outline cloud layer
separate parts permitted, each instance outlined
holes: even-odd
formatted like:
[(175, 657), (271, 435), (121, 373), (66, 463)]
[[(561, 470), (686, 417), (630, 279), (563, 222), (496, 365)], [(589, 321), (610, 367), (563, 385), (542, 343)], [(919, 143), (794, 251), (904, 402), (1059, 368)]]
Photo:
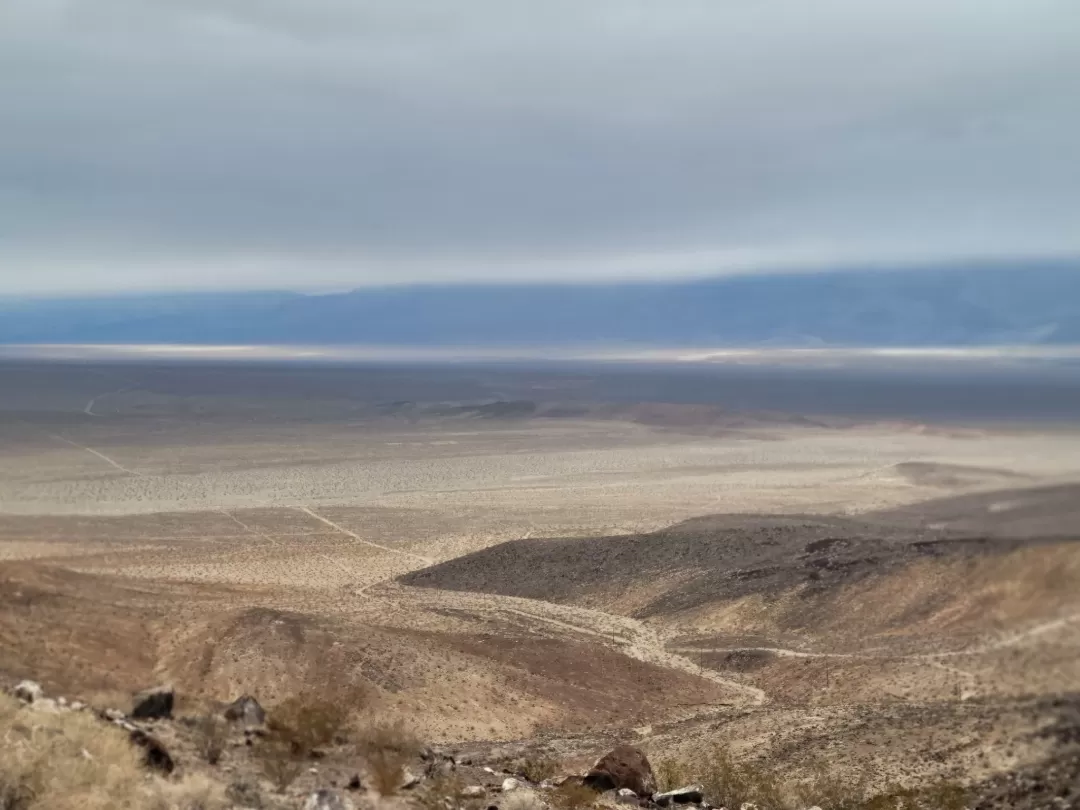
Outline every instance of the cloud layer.
[(0, 13), (0, 292), (169, 287), (311, 287), (426, 280), (612, 277), (693, 273), (851, 261), (931, 260), (971, 255), (1057, 254), (1080, 251), (1080, 5), (1074, 0), (669, 0), (463, 0), (4, 0)]

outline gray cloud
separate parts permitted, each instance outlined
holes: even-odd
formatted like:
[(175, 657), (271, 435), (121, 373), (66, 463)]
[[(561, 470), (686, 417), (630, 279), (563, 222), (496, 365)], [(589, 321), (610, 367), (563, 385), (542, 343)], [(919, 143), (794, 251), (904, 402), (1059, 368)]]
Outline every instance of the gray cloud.
[(417, 279), (579, 277), (690, 273), (848, 261), (929, 260), (969, 255), (1048, 254), (1080, 251), (1080, 6), (1073, 0), (669, 0), (465, 0), (6, 0), (0, 7), (0, 291), (183, 286), (343, 286)]

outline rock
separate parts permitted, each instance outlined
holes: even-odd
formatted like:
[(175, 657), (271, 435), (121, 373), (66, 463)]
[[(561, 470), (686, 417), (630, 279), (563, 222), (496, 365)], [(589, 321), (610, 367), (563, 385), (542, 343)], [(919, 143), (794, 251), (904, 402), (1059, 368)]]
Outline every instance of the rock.
[(309, 795), (302, 806), (302, 810), (356, 810), (355, 805), (350, 798), (341, 795), (332, 790), (322, 789)]
[(701, 804), (704, 799), (702, 785), (691, 785), (662, 793), (654, 794), (652, 801), (661, 807), (667, 807), (671, 805), (694, 804)]
[(116, 722), (124, 720), (126, 716), (122, 711), (115, 709), (108, 708), (101, 711), (100, 714), (101, 718), (110, 722)]
[(255, 698), (245, 694), (233, 701), (224, 711), (224, 717), (231, 722), (239, 722), (245, 727), (256, 727), (264, 725), (266, 717), (264, 710)]
[(650, 764), (645, 754), (639, 749), (629, 746), (619, 746), (601, 758), (597, 762), (584, 778), (583, 783), (599, 792), (627, 788), (639, 796), (650, 796), (656, 791), (656, 781)]
[(171, 774), (175, 768), (175, 762), (167, 750), (161, 742), (143, 730), (135, 728), (129, 732), (129, 737), (132, 743), (144, 749), (144, 761), (147, 766), (164, 774)]
[(408, 768), (404, 768), (401, 788), (407, 790), (414, 788), (419, 785), (422, 780), (420, 776), (413, 774)]
[(137, 719), (155, 719), (171, 717), (175, 698), (175, 693), (172, 687), (166, 686), (162, 686), (142, 691), (135, 695), (131, 717)]
[(506, 779), (502, 782), (501, 789), (504, 792), (510, 792), (521, 787), (521, 782), (512, 777)]
[(44, 693), (43, 689), (38, 683), (28, 680), (23, 680), (13, 688), (12, 693), (16, 698), (26, 703), (31, 704), (43, 697)]
[(467, 798), (476, 798), (485, 795), (486, 790), (483, 786), (475, 785), (471, 785), (462, 789), (461, 796)]

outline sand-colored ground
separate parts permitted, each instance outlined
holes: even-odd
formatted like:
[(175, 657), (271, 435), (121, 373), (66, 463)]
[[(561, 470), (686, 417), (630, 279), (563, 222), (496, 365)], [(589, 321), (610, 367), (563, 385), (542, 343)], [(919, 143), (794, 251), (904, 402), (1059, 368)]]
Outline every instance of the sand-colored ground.
[[(106, 367), (67, 372), (0, 368), (0, 565), (5, 587), (0, 609), (0, 673), (35, 676), (66, 692), (123, 690), (170, 679), (191, 695), (223, 699), (250, 690), (274, 699), (327, 661), (375, 685), (381, 710), (409, 717), (436, 740), (485, 740), (549, 733), (617, 734), (658, 750), (736, 738), (755, 755), (810, 766), (799, 746), (899, 777), (909, 773), (984, 774), (1033, 759), (1046, 746), (1024, 734), (1046, 720), (1042, 697), (1080, 687), (1080, 560), (1067, 528), (1050, 542), (908, 559), (813, 591), (807, 580), (725, 594), (667, 611), (650, 608), (703, 573), (675, 567), (605, 583), (602, 558), (585, 589), (571, 568), (560, 572), (559, 599), (403, 585), (396, 578), (516, 539), (629, 537), (709, 514), (841, 516), (905, 521), (902, 508), (944, 497), (1009, 489), (1010, 493), (910, 517), (930, 533), (1024, 511), (1025, 491), (1080, 480), (1080, 432), (1065, 428), (730, 415), (710, 405), (560, 405), (558, 398), (581, 382), (543, 383), (546, 406), (529, 411), (468, 405), (529, 387), (525, 382), (445, 376), (426, 384), (419, 373), (356, 379), (348, 392), (326, 390), (318, 376), (297, 376), (295, 390), (280, 390), (280, 377), (138, 371)], [(909, 759), (896, 753), (901, 745), (923, 747)], [(548, 570), (514, 573), (542, 581)], [(662, 535), (649, 553), (666, 554)]]

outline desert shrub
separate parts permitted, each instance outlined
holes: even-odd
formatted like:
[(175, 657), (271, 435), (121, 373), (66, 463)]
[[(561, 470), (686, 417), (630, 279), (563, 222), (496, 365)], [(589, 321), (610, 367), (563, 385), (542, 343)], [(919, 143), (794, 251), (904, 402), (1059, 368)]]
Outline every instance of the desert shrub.
[(366, 764), (371, 784), (380, 795), (387, 796), (395, 794), (401, 787), (405, 777), (406, 766), (418, 753), (421, 747), (418, 739), (398, 720), (397, 722), (375, 722), (363, 728), (358, 734), (358, 748)]
[(256, 755), (261, 771), (274, 786), (277, 791), (284, 792), (300, 774), (304, 770), (305, 764), (303, 759), (298, 756), (291, 742), (287, 739), (272, 735), (260, 742), (256, 750)]
[(593, 789), (572, 779), (551, 792), (549, 799), (551, 806), (557, 810), (580, 810), (593, 807), (596, 803), (598, 795)]
[(783, 786), (773, 773), (749, 763), (741, 763), (736, 761), (727, 747), (716, 746), (707, 750), (698, 769), (694, 782), (700, 783), (710, 801), (721, 806), (739, 807), (744, 803), (756, 804), (761, 810), (783, 810), (788, 803)]
[[(967, 791), (955, 784), (944, 782), (938, 782), (928, 786), (909, 789), (893, 788), (864, 799), (861, 804), (849, 805), (858, 810), (964, 810), (968, 803)], [(835, 810), (832, 806), (822, 805), (823, 810)]]
[(218, 765), (228, 741), (228, 727), (224, 719), (212, 714), (208, 714), (197, 718), (194, 724), (195, 740), (199, 755), (210, 765)]
[(545, 756), (535, 756), (521, 759), (515, 765), (512, 772), (534, 783), (540, 783), (557, 775), (561, 769), (561, 764), (557, 759)]
[(691, 767), (684, 761), (668, 758), (658, 761), (654, 768), (657, 784), (661, 792), (676, 789), (690, 784), (694, 777)]
[(842, 778), (822, 764), (810, 778), (798, 784), (787, 783), (770, 771), (749, 763), (736, 761), (727, 747), (714, 746), (695, 761), (661, 760), (656, 768), (657, 778), (663, 791), (694, 783), (702, 784), (707, 799), (716, 806), (739, 807), (746, 803), (754, 804), (759, 810), (793, 810), (815, 805), (825, 810), (963, 810), (967, 803), (966, 791), (947, 782), (907, 789), (895, 787), (876, 794), (868, 790), (869, 778)]

